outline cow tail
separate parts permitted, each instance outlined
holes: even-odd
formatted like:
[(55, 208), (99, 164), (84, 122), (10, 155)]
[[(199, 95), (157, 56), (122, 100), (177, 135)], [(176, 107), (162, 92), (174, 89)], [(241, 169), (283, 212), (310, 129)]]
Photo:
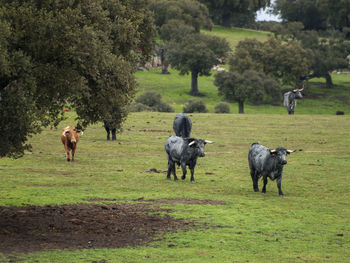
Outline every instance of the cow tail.
[(189, 137), (187, 133), (187, 120), (186, 118), (182, 118), (182, 122), (181, 126), (182, 130), (181, 133), (183, 138), (185, 138)]

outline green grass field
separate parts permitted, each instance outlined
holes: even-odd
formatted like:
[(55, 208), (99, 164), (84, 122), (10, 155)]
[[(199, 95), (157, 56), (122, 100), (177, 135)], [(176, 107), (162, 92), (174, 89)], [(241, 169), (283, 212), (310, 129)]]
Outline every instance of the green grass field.
[[(190, 183), (189, 178), (177, 182), (166, 180), (165, 173), (150, 173), (148, 169), (167, 170), (167, 165), (164, 144), (169, 135), (173, 135), (172, 124), (175, 113), (131, 113), (124, 125), (124, 132), (118, 135), (118, 142), (108, 142), (101, 123), (88, 127), (78, 145), (75, 163), (67, 163), (60, 138), (61, 128), (74, 123), (75, 112), (67, 113), (68, 119), (61, 123), (58, 129), (48, 129), (30, 139), (34, 151), (17, 160), (5, 158), (0, 159), (0, 206), (52, 205), (86, 203), (88, 199), (115, 199), (117, 203), (135, 203), (137, 198), (152, 199), (193, 198), (204, 200), (224, 201), (225, 205), (162, 204), (161, 208), (171, 208), (170, 216), (196, 221), (201, 227), (188, 231), (161, 235), (164, 239), (144, 246), (115, 249), (55, 250), (26, 254), (9, 255), (0, 253), (0, 262), (10, 262), (14, 260), (25, 262), (238, 262), (349, 262), (350, 254), (350, 186), (349, 182), (350, 166), (349, 136), (350, 122), (350, 75), (336, 73), (333, 77), (336, 86), (331, 92), (323, 87), (324, 79), (314, 79), (305, 91), (305, 98), (299, 101), (294, 116), (289, 116), (281, 103), (275, 106), (245, 104), (245, 114), (238, 114), (237, 103), (230, 103), (232, 114), (214, 114), (214, 106), (221, 101), (213, 82), (213, 76), (199, 78), (199, 89), (209, 110), (207, 114), (189, 114), (193, 124), (192, 136), (217, 142), (206, 146), (206, 156), (199, 159), (195, 172), (196, 183)], [(279, 197), (275, 182), (269, 181), (266, 194), (253, 192), (247, 158), (249, 148), (252, 142), (258, 142), (271, 148), (281, 146), (297, 151), (290, 155), (283, 174), (282, 187), (285, 197)], [(139, 84), (138, 95), (149, 89), (159, 91), (166, 102), (173, 106), (176, 112), (181, 112), (185, 102), (194, 98), (189, 95), (191, 76), (180, 76), (177, 71), (170, 69), (171, 75), (162, 75), (159, 68), (146, 72), (139, 71), (135, 75)], [(228, 30), (221, 27), (216, 27), (204, 33), (227, 37), (232, 47), (246, 37), (256, 37), (263, 41), (269, 33), (237, 29)], [(335, 116), (337, 110), (345, 111), (345, 116)], [(176, 172), (181, 175), (180, 168)]]
[[(177, 182), (166, 180), (166, 175), (146, 172), (151, 168), (166, 170), (167, 164), (164, 148), (165, 141), (172, 132), (173, 113), (134, 113), (130, 115), (117, 142), (107, 142), (102, 124), (89, 127), (79, 141), (75, 163), (66, 163), (64, 150), (59, 138), (61, 127), (73, 123), (74, 113), (68, 113), (69, 118), (61, 124), (58, 130), (45, 129), (43, 133), (32, 138), (33, 152), (17, 160), (0, 158), (0, 206), (9, 206), (84, 203), (87, 198), (107, 198), (116, 199), (121, 203), (142, 197), (146, 199), (192, 198), (225, 201), (226, 205), (161, 205), (173, 209), (171, 216), (193, 220), (206, 226), (199, 229), (165, 235), (165, 240), (134, 248), (79, 250), (55, 250), (14, 256), (22, 262), (348, 262), (350, 255), (350, 209), (349, 205), (350, 191), (349, 179), (350, 169), (350, 157), (348, 133), (350, 126), (350, 118), (346, 116), (296, 114), (292, 117), (285, 114), (190, 114), (193, 124), (192, 136), (217, 142), (206, 146), (206, 156), (199, 159), (195, 173), (196, 183), (190, 183), (189, 178)], [(268, 182), (266, 194), (253, 192), (248, 166), (247, 155), (251, 143), (257, 141), (269, 147), (283, 146), (297, 151), (288, 156), (288, 163), (284, 170), (282, 186), (285, 196), (279, 198), (275, 182)], [(0, 263), (9, 261), (9, 255), (0, 255)]]

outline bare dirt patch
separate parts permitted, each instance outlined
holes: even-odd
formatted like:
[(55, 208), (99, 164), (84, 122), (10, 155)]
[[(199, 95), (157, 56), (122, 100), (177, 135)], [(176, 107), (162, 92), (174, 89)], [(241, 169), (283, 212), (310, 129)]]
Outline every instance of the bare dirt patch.
[(26, 253), (45, 250), (56, 249), (77, 249), (100, 248), (118, 248), (128, 246), (136, 246), (145, 244), (161, 238), (160, 234), (166, 232), (175, 232), (179, 230), (185, 231), (196, 226), (194, 222), (179, 219), (175, 219), (166, 214), (169, 210), (151, 207), (149, 203), (144, 203), (140, 204), (84, 204), (53, 206), (2, 207), (0, 207), (0, 253)]

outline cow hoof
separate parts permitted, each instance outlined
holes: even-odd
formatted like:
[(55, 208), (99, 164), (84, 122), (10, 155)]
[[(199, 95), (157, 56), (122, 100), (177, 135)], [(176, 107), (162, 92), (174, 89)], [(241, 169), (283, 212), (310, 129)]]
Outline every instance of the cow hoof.
[(184, 176), (182, 176), (181, 179), (184, 180), (187, 178)]
[(67, 159), (68, 163), (70, 160), (68, 157)]
[(259, 192), (259, 189), (254, 189), (254, 192)]
[(191, 180), (191, 183), (195, 183), (195, 180)]
[(169, 177), (167, 177), (167, 180), (171, 180), (171, 178)]
[(284, 195), (283, 193), (278, 195), (281, 197), (285, 196)]

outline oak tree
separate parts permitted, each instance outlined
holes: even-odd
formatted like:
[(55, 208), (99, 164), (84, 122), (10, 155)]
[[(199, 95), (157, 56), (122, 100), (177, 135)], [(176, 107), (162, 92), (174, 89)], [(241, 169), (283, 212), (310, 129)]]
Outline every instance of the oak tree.
[(69, 103), (76, 109), (78, 122), (84, 126), (104, 120), (112, 121), (118, 129), (128, 113), (123, 109), (132, 99), (136, 85), (133, 75), (138, 62), (149, 57), (153, 46), (153, 20), (145, 0), (106, 0), (100, 1), (88, 0), (64, 1), (48, 0), (0, 0), (0, 134), (2, 141), (0, 148), (0, 157), (6, 156), (19, 157), (31, 146), (26, 143), (29, 136), (40, 132), (41, 128), (50, 125), (57, 126), (63, 115), (61, 111), (65, 103)]

